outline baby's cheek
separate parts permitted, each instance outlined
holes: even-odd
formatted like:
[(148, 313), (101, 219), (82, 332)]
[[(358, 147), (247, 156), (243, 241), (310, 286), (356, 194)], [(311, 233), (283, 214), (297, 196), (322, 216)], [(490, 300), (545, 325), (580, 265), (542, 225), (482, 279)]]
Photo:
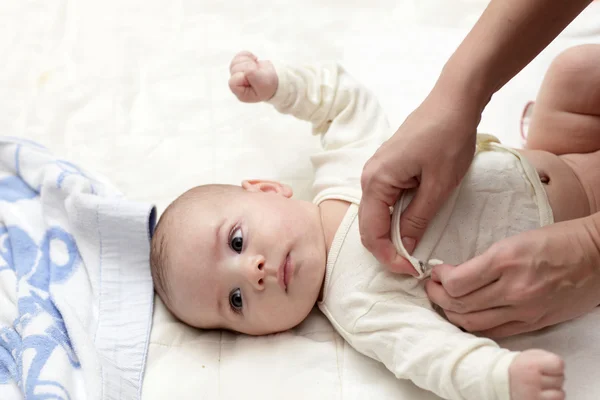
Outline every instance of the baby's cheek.
[(264, 326), (269, 326), (271, 331), (278, 332), (288, 330), (293, 328), (303, 321), (310, 310), (306, 311), (302, 304), (297, 304), (297, 302), (292, 301), (288, 298), (277, 301), (278, 302), (271, 309), (271, 311), (264, 314), (263, 322)]

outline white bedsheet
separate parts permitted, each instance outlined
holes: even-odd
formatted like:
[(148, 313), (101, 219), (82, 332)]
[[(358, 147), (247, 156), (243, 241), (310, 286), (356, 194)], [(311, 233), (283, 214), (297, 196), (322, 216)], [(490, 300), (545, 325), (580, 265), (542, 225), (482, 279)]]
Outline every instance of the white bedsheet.
[[(486, 0), (371, 0), (363, 3), (344, 0), (267, 0), (259, 1), (183, 0), (37, 0), (29, 1), (5, 0), (0, 3), (0, 125), (2, 134), (23, 136), (40, 142), (61, 156), (104, 175), (131, 198), (156, 203), (160, 212), (178, 194), (196, 184), (212, 182), (236, 183), (250, 177), (277, 179), (290, 183), (300, 197), (306, 198), (312, 175), (308, 156), (318, 145), (306, 124), (279, 115), (267, 105), (240, 105), (227, 89), (228, 63), (237, 50), (248, 49), (263, 57), (292, 62), (337, 60), (379, 95), (393, 125), (399, 125), (430, 89), (442, 65), (485, 6)], [(178, 324), (157, 300), (143, 392), (143, 399), (321, 398), (326, 399), (434, 399), (408, 382), (399, 382), (380, 365), (356, 353), (336, 335), (318, 311), (296, 330), (260, 339), (223, 332), (202, 332)], [(519, 120), (524, 103), (533, 99), (549, 62), (562, 49), (578, 43), (600, 42), (600, 3), (595, 3), (525, 70), (494, 97), (484, 115), (480, 129), (497, 135), (510, 145), (520, 146)], [(514, 338), (503, 343), (515, 349), (537, 346), (556, 351), (567, 360), (567, 392), (570, 399), (597, 399), (600, 395), (597, 361), (600, 357), (600, 309), (586, 316), (540, 333)]]

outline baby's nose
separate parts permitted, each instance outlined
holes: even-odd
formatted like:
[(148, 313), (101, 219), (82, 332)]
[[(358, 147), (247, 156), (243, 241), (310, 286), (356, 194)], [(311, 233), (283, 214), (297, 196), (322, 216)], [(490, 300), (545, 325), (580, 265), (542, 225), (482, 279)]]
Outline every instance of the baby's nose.
[(250, 258), (246, 268), (246, 274), (247, 278), (252, 286), (259, 290), (264, 290), (264, 281), (265, 273), (264, 268), (265, 260), (263, 256), (257, 255)]

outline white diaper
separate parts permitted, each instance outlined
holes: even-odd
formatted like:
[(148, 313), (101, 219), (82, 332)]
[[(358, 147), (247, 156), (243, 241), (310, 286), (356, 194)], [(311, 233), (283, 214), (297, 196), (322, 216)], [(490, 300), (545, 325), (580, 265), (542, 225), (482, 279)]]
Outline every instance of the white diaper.
[(414, 191), (406, 192), (395, 205), (392, 217), (392, 240), (398, 252), (409, 259), (419, 274), (419, 278), (428, 277), (431, 267), (442, 262), (454, 265), (462, 263), (473, 257), (482, 253), (494, 243), (507, 237), (553, 223), (553, 214), (544, 188), (534, 167), (516, 151), (500, 144), (492, 135), (478, 135), (477, 150), (472, 164), (461, 183), (452, 193), (447, 201), (432, 220), (412, 256), (408, 255), (401, 241), (400, 232), (400, 215), (413, 198)]

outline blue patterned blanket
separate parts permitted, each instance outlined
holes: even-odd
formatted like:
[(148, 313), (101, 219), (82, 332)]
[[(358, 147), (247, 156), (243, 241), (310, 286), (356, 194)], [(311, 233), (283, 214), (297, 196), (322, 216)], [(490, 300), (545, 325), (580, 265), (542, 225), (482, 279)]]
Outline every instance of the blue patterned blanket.
[(149, 239), (154, 223), (154, 208), (150, 205), (128, 201), (102, 177), (95, 176), (68, 162), (59, 159), (37, 144), (14, 138), (0, 138), (0, 399), (139, 399), (152, 317), (153, 288), (148, 263)]

